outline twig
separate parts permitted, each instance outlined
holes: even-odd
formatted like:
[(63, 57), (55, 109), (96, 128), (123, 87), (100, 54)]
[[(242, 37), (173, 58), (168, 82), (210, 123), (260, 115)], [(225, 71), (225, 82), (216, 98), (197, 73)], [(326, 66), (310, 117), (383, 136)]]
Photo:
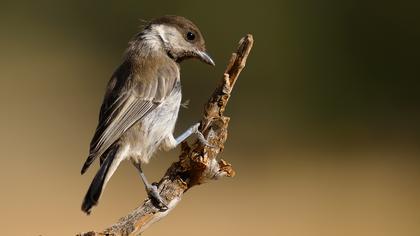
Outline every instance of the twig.
[(151, 199), (146, 199), (143, 204), (113, 225), (101, 232), (90, 232), (78, 234), (78, 236), (92, 236), (107, 235), (111, 236), (134, 235), (138, 235), (145, 231), (147, 228), (167, 215), (170, 211), (174, 209), (184, 193), (190, 188), (196, 185), (225, 176), (231, 177), (235, 175), (235, 172), (230, 164), (223, 160), (217, 161), (216, 156), (223, 150), (225, 142), (227, 138), (227, 132), (229, 117), (225, 117), (223, 114), (235, 83), (240, 73), (244, 67), (253, 44), (253, 36), (249, 34), (240, 40), (237, 52), (233, 53), (221, 82), (212, 95), (204, 108), (204, 114), (201, 123), (200, 130), (205, 136), (207, 140), (212, 146), (204, 146), (199, 141), (190, 146), (185, 141), (181, 146), (181, 153), (179, 157), (179, 161), (173, 163), (168, 169), (163, 177), (158, 184), (158, 188), (161, 196), (167, 204), (169, 210), (161, 211), (153, 204)]

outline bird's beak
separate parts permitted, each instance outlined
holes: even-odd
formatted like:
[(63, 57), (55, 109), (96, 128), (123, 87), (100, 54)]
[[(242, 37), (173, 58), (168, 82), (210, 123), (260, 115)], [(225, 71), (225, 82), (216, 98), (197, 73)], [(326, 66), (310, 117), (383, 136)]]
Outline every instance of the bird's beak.
[(213, 60), (208, 54), (207, 52), (203, 51), (197, 51), (197, 54), (200, 60), (210, 65), (215, 66), (215, 62)]

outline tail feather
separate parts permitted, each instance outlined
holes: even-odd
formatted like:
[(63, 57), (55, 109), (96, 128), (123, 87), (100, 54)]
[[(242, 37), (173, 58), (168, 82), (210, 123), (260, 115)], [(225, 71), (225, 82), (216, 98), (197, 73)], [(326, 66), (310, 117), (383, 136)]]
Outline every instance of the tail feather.
[(97, 205), (99, 199), (103, 189), (106, 183), (105, 181), (107, 177), (108, 174), (112, 174), (113, 173), (108, 173), (113, 162), (116, 154), (118, 150), (118, 146), (114, 146), (116, 147), (112, 147), (106, 155), (107, 155), (105, 159), (100, 168), (96, 174), (86, 194), (81, 208), (83, 212), (84, 212), (89, 215), (93, 206)]
[(89, 155), (81, 170), (81, 174), (83, 175), (87, 170), (90, 166), (94, 160), (95, 158), (91, 155)]

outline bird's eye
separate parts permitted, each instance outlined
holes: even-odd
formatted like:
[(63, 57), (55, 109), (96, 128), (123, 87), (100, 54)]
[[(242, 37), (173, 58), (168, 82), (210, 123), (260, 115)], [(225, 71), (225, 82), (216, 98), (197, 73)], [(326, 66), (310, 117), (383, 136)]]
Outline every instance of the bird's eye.
[(187, 32), (186, 37), (189, 41), (193, 41), (195, 38), (195, 34), (191, 32)]

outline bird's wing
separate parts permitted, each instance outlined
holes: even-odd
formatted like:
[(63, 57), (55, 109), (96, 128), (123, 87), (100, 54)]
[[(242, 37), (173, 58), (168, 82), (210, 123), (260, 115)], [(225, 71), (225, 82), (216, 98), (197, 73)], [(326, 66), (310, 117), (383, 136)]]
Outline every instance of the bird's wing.
[(115, 73), (109, 84), (100, 113), (99, 123), (94, 136), (91, 142), (90, 149), (90, 153), (81, 171), (83, 174), (95, 159), (103, 155), (109, 148), (113, 144), (133, 125), (158, 106), (171, 92), (174, 89), (178, 76), (167, 69), (161, 69), (151, 74), (152, 78), (139, 79), (138, 74), (127, 72), (127, 69), (118, 69)]

